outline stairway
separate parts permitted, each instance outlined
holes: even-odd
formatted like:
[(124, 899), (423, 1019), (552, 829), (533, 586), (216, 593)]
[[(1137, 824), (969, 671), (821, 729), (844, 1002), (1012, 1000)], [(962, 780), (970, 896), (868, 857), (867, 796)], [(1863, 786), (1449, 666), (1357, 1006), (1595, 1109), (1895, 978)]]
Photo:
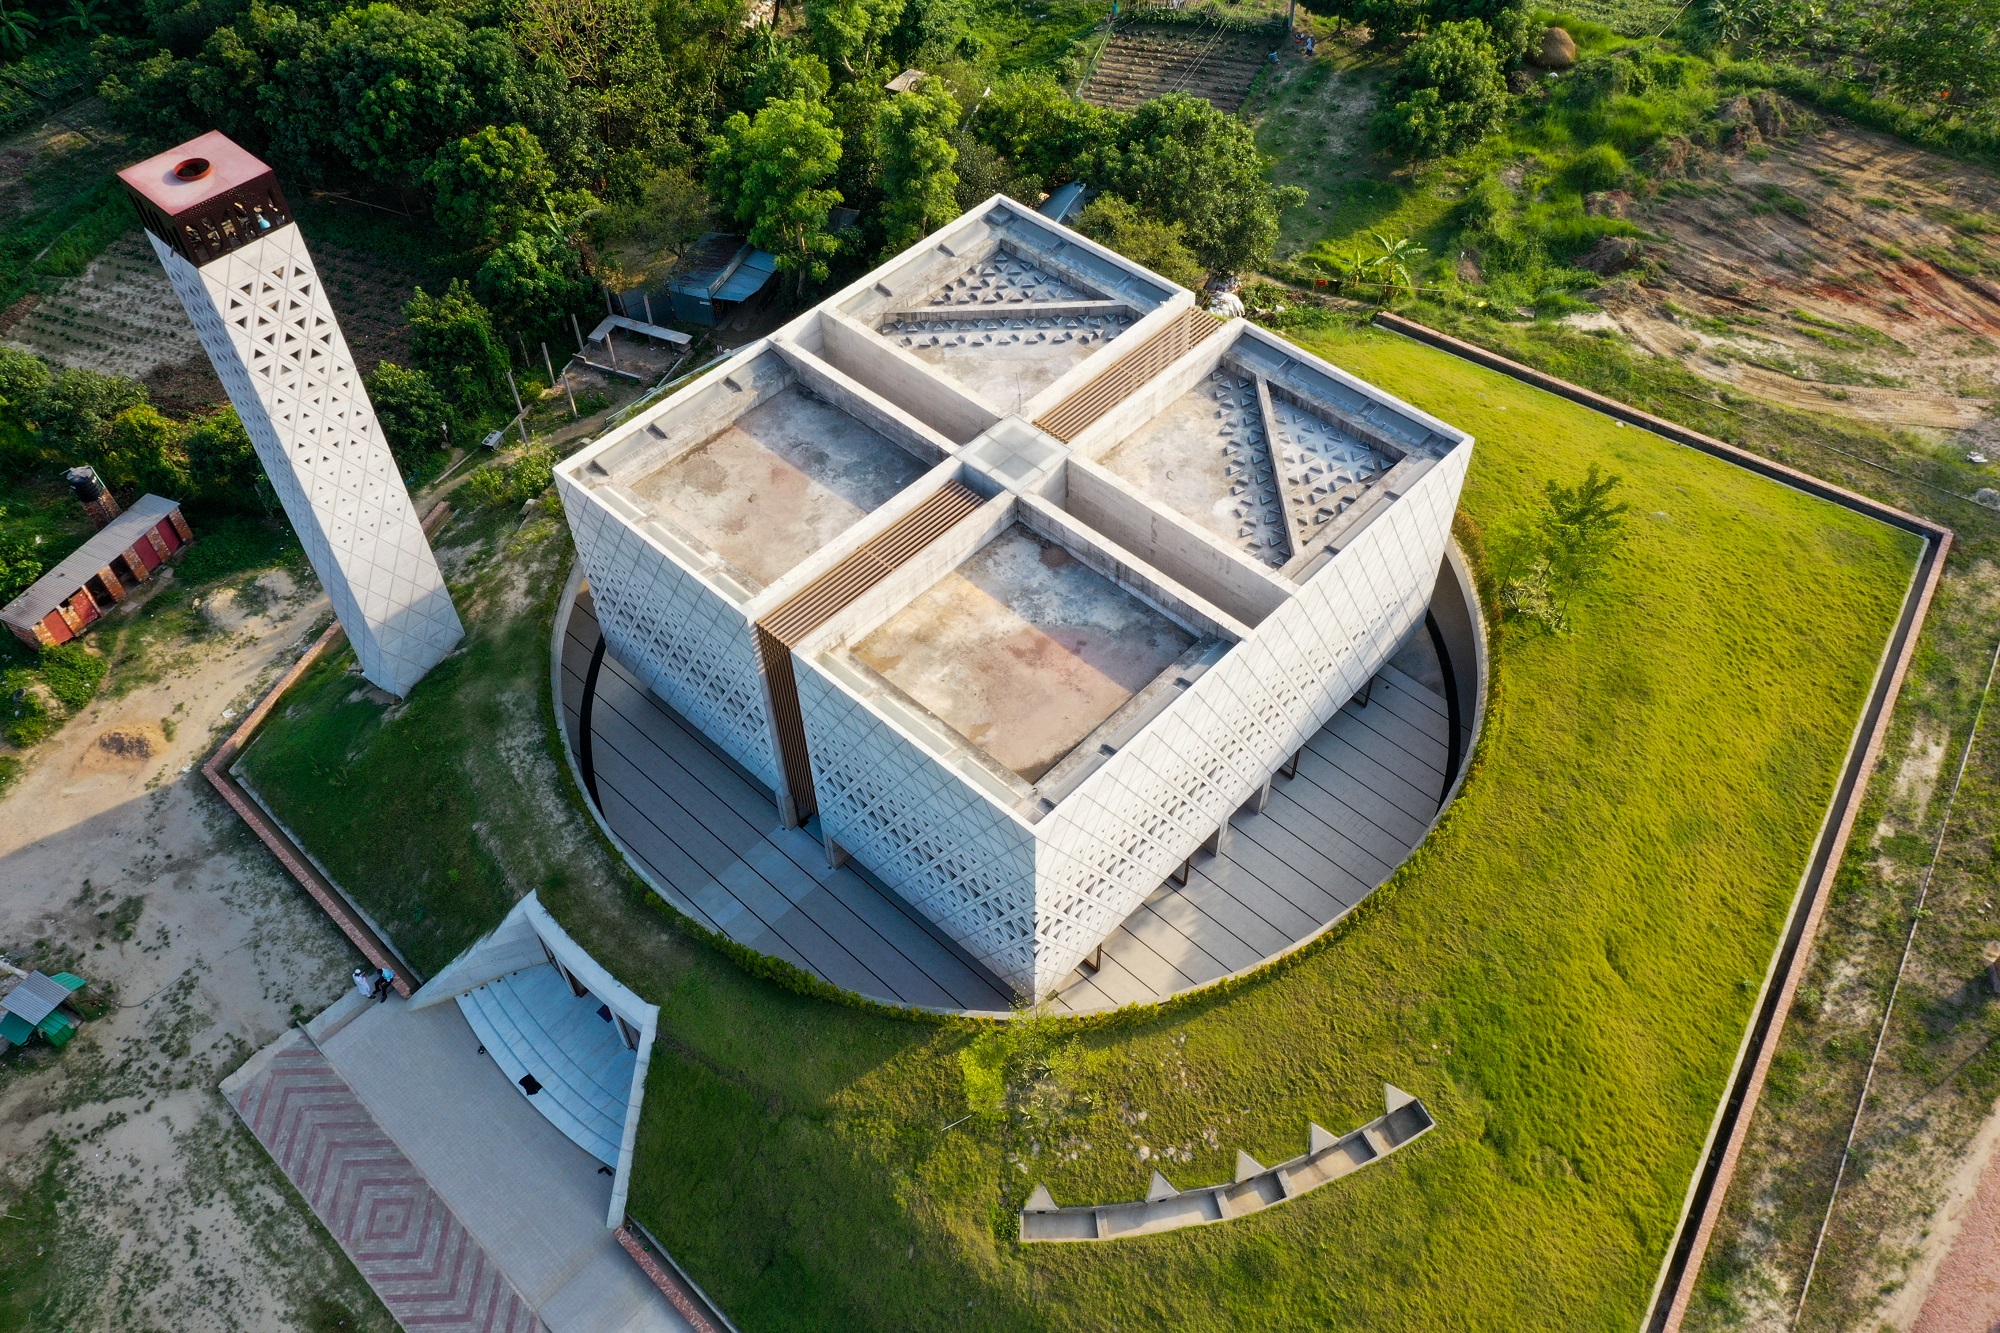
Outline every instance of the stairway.
[(566, 1136), (606, 1165), (617, 1166), (636, 1056), (621, 1040), (616, 1023), (601, 1016), (602, 1002), (593, 995), (576, 996), (556, 967), (544, 964), (512, 973), (457, 997), (462, 1012), (491, 1057), (517, 1086), (529, 1075), (541, 1086), (530, 1097), (531, 1104)]

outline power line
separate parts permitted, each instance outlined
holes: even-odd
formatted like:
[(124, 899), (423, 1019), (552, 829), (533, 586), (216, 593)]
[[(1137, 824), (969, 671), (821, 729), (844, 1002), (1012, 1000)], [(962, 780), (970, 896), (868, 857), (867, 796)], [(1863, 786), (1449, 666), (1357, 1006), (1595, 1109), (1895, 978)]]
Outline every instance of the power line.
[(1820, 1223), (1791, 1324), (1794, 1329), (1802, 1318), (1826, 1235), (1877, 1068), (1903, 978), (1951, 820), (1952, 812), (1978, 733), (1996, 672), (2000, 667), (2000, 641), (1996, 643), (1986, 679), (1959, 761), (1930, 859), (1924, 873), (1904, 945), (1847, 1135), (1826, 1209)]

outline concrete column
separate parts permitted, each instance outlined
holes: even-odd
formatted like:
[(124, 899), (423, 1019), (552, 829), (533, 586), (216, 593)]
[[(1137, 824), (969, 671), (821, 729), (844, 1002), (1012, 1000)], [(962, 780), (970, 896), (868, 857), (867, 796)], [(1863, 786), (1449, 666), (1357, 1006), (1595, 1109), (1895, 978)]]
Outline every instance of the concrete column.
[(850, 858), (849, 852), (830, 835), (823, 833), (822, 840), (829, 868), (837, 869), (845, 865)]
[(1273, 783), (1271, 779), (1267, 779), (1251, 796), (1243, 805), (1242, 810), (1249, 813), (1261, 813), (1265, 808), (1271, 795)]
[(1226, 818), (1201, 846), (1202, 851), (1213, 856), (1221, 856), (1228, 847), (1231, 835), (1231, 827)]

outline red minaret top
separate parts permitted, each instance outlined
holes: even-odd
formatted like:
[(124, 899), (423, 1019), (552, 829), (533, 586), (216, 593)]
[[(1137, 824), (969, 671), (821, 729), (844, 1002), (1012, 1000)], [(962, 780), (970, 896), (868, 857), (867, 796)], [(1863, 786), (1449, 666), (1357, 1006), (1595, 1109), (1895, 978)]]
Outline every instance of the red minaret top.
[(117, 173), (146, 229), (197, 268), (292, 221), (292, 215), (270, 167), (219, 132), (212, 131)]

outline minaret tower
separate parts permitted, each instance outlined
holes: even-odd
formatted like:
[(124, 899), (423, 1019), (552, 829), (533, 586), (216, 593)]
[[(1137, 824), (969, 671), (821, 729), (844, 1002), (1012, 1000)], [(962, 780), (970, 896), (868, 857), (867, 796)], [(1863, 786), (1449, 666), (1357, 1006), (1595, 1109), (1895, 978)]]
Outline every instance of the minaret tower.
[(403, 697), (462, 638), (462, 627), (304, 241), (270, 168), (220, 133), (212, 132), (119, 172), (173, 285), (356, 652), (367, 680)]

